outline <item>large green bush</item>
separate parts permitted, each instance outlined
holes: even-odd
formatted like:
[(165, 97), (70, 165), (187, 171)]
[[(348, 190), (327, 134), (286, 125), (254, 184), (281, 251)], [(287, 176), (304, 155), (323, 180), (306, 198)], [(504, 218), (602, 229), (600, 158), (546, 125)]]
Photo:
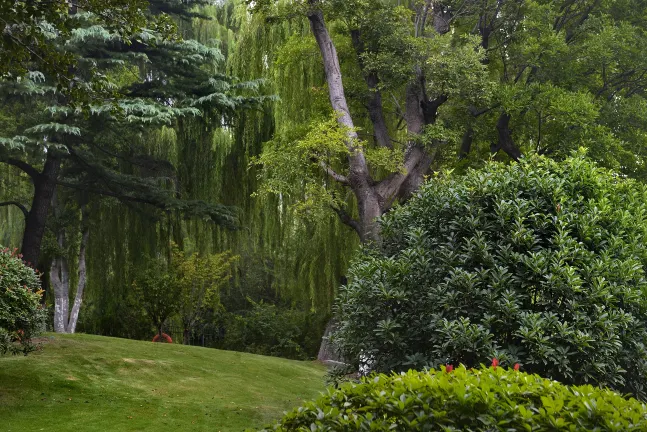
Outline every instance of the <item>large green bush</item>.
[(488, 163), (483, 170), (473, 170), (462, 176), (440, 176), (426, 184), (409, 204), (396, 209), (382, 221), (383, 243), (380, 249), (364, 249), (349, 271), (350, 283), (341, 289), (336, 308), (340, 326), (333, 338), (344, 357), (357, 365), (361, 356), (372, 370), (380, 372), (437, 367), (447, 363), (475, 366), (497, 356), (505, 364), (521, 363), (524, 370), (566, 383), (602, 385), (647, 398), (647, 285), (644, 268), (647, 263), (647, 187), (597, 167), (579, 154), (561, 163), (533, 155), (515, 164)]
[(40, 302), (41, 298), (40, 283), (37, 273), (31, 268), (25, 265), (16, 251), (0, 247), (0, 355), (8, 352), (15, 353), (22, 352), (26, 354), (32, 349), (31, 338), (43, 328), (45, 314)]
[(475, 432), (558, 431), (612, 431), (623, 432), (647, 430), (647, 407), (634, 399), (626, 399), (612, 391), (599, 389), (592, 386), (569, 387), (556, 382), (520, 372), (492, 368), (469, 371), (462, 367), (450, 373), (444, 371), (418, 372), (411, 371), (405, 374), (381, 375), (363, 379), (362, 383), (348, 383), (338, 390), (331, 390), (315, 402), (310, 402), (289, 413), (270, 431), (471, 431)]

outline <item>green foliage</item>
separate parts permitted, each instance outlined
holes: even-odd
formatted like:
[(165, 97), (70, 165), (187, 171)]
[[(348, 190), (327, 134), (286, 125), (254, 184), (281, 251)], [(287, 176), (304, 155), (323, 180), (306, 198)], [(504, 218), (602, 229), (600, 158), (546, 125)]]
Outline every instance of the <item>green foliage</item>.
[(45, 312), (40, 303), (42, 294), (39, 277), (35, 270), (27, 266), (21, 259), (16, 250), (12, 251), (4, 247), (0, 252), (0, 355), (8, 353), (16, 354), (20, 352), (26, 354), (32, 350), (31, 338), (43, 329)]
[(74, 69), (78, 66), (79, 58), (73, 51), (60, 49), (59, 39), (72, 39), (79, 23), (91, 16), (103, 28), (123, 38), (133, 37), (146, 28), (154, 29), (166, 38), (177, 37), (177, 28), (168, 15), (162, 14), (152, 17), (147, 14), (150, 2), (145, 0), (78, 0), (73, 3), (62, 0), (42, 2), (2, 0), (0, 4), (0, 31), (4, 36), (0, 40), (0, 55), (4, 60), (0, 67), (0, 78), (25, 76), (36, 71), (43, 71), (52, 77), (52, 84), (60, 91), (75, 100), (87, 100), (94, 90), (107, 90), (103, 85), (103, 76), (95, 70), (92, 73), (90, 86), (79, 86), (74, 77)]
[(217, 346), (220, 348), (257, 354), (304, 360), (314, 358), (319, 347), (321, 334), (324, 324), (324, 317), (311, 312), (304, 312), (289, 308), (285, 308), (261, 301), (257, 302), (248, 299), (252, 309), (235, 313), (226, 313), (223, 319), (224, 340)]
[(217, 310), (221, 307), (219, 292), (220, 288), (228, 283), (231, 278), (232, 265), (240, 258), (228, 252), (201, 257), (198, 253), (186, 254), (173, 244), (170, 271), (172, 282), (170, 289), (179, 290), (178, 311), (185, 330), (191, 330), (196, 323), (204, 321), (207, 312), (211, 310)]
[(331, 389), (316, 401), (307, 403), (289, 413), (276, 426), (264, 430), (285, 431), (436, 431), (472, 431), (476, 432), (497, 431), (516, 432), (540, 430), (563, 431), (641, 431), (647, 429), (647, 407), (634, 399), (626, 399), (612, 391), (599, 389), (589, 385), (571, 387), (533, 375), (501, 368), (483, 368), (471, 370), (461, 367), (449, 372), (444, 369), (427, 372), (410, 371), (402, 374), (378, 375), (362, 379), (361, 383), (348, 383), (337, 390)]
[(490, 161), (482, 171), (471, 170), (463, 177), (440, 176), (426, 184), (411, 202), (394, 210), (382, 221), (383, 243), (381, 250), (365, 249), (349, 269), (349, 284), (341, 289), (336, 308), (341, 327), (334, 337), (344, 357), (356, 363), (362, 354), (370, 367), (377, 372), (428, 367), (449, 363), (475, 366), (495, 356), (505, 364), (520, 363), (525, 370), (562, 382), (575, 384), (592, 383), (647, 398), (647, 282), (645, 276), (647, 255), (647, 187), (597, 167), (581, 155), (575, 155), (560, 163), (534, 155), (510, 166)]
[(159, 334), (161, 334), (162, 325), (168, 318), (177, 312), (180, 300), (180, 292), (178, 288), (174, 283), (172, 275), (168, 272), (166, 264), (163, 259), (150, 259), (146, 264), (145, 268), (140, 271), (133, 283), (134, 292), (139, 303), (143, 308), (152, 322)]

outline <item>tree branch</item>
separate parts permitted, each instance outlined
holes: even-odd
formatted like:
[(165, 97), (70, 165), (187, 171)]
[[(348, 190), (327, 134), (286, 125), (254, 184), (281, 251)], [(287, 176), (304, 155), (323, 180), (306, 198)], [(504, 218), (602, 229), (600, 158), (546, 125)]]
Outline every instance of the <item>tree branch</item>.
[(350, 185), (350, 181), (347, 177), (337, 173), (324, 162), (323, 161), (319, 161), (320, 166), (321, 166), (328, 175), (336, 181), (342, 184), (346, 185)]
[(334, 206), (330, 206), (340, 218), (341, 222), (355, 230), (361, 238), (361, 230), (359, 222), (351, 217), (345, 210)]
[(29, 217), (28, 216), (29, 212), (26, 207), (22, 204), (16, 201), (9, 201), (5, 202), (0, 202), (0, 207), (13, 205), (14, 206), (18, 207), (22, 212), (25, 218)]
[(5, 159), (0, 159), (0, 162), (3, 162), (18, 168), (24, 172), (28, 175), (35, 181), (40, 175), (37, 169), (25, 162), (17, 159), (11, 158), (7, 158)]

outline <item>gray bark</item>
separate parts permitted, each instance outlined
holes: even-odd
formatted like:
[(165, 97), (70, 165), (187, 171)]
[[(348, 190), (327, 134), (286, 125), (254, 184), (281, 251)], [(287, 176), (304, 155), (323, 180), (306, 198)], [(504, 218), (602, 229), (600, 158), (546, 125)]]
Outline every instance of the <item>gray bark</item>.
[(89, 229), (84, 226), (79, 253), (79, 274), (77, 288), (74, 303), (69, 318), (67, 329), (67, 333), (75, 333), (79, 315), (83, 300), (83, 295), (87, 280), (86, 255), (86, 250), (89, 233)]
[[(87, 215), (85, 209), (83, 209), (81, 222), (83, 229), (79, 251), (78, 276), (78, 280), (75, 297), (71, 311), (69, 303), (70, 291), (70, 279), (68, 261), (64, 255), (60, 254), (53, 259), (50, 269), (50, 278), (54, 293), (55, 299), (54, 322), (54, 331), (58, 333), (74, 333), (77, 325), (87, 279), (86, 254), (86, 250), (89, 233), (87, 226)], [(60, 228), (57, 234), (57, 244), (62, 251), (66, 246), (66, 237), (64, 228)], [(56, 209), (56, 203), (54, 198), (54, 206)]]
[[(421, 133), (425, 125), (435, 122), (438, 108), (447, 98), (442, 96), (434, 100), (428, 100), (425, 93), (423, 72), (420, 68), (416, 71), (416, 76), (407, 89), (405, 115), (409, 134), (413, 137), (409, 142), (405, 151), (404, 172), (395, 173), (382, 181), (376, 182), (371, 178), (364, 153), (357, 145), (358, 139), (345, 95), (337, 52), (326, 26), (322, 11), (317, 8), (318, 0), (308, 0), (311, 10), (308, 15), (311, 28), (322, 56), (331, 105), (334, 111), (338, 113), (340, 124), (348, 129), (346, 144), (350, 152), (349, 159), (349, 172), (347, 176), (339, 175), (325, 165), (324, 169), (330, 177), (351, 188), (357, 200), (360, 220), (354, 220), (340, 209), (335, 209), (343, 222), (356, 230), (362, 242), (380, 242), (379, 226), (376, 219), (389, 209), (396, 199), (408, 197), (419, 187), (433, 162), (434, 152), (428, 152), (415, 137)], [(381, 95), (378, 88), (378, 76), (367, 72), (365, 79), (372, 96), (368, 106), (369, 116), (373, 124), (377, 144), (386, 147), (391, 145), (382, 108)], [(436, 8), (431, 12), (432, 2), (428, 0), (420, 27), (424, 29), (428, 13), (434, 13), (434, 26), (438, 32), (446, 32), (449, 27), (447, 10)], [(328, 325), (319, 354), (319, 359), (323, 361), (339, 361), (333, 348), (327, 339), (334, 327), (332, 322)], [(351, 34), (356, 49), (360, 54), (362, 50), (360, 34)]]
[(309, 21), (323, 59), (324, 67), (331, 105), (334, 111), (338, 113), (339, 123), (348, 130), (346, 143), (350, 151), (349, 160), (349, 169), (348, 182), (357, 199), (359, 214), (359, 231), (362, 242), (379, 241), (379, 229), (376, 219), (383, 213), (380, 204), (380, 199), (373, 185), (373, 181), (370, 175), (364, 153), (357, 146), (359, 141), (346, 99), (344, 90), (342, 77), (337, 52), (324, 21), (323, 13), (316, 8), (308, 16)]

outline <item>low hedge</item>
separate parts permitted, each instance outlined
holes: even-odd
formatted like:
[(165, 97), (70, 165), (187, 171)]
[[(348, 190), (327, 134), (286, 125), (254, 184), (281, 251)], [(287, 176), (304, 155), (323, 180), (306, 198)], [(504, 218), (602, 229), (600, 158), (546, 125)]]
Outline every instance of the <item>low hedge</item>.
[(568, 386), (541, 377), (499, 367), (469, 370), (462, 366), (456, 369), (446, 368), (424, 372), (410, 371), (402, 374), (378, 375), (362, 379), (361, 383), (348, 383), (337, 389), (331, 389), (317, 401), (309, 402), (287, 414), (278, 424), (265, 430), (286, 431), (480, 431), (647, 431), (647, 406), (637, 400), (626, 398), (609, 390), (590, 386)]

